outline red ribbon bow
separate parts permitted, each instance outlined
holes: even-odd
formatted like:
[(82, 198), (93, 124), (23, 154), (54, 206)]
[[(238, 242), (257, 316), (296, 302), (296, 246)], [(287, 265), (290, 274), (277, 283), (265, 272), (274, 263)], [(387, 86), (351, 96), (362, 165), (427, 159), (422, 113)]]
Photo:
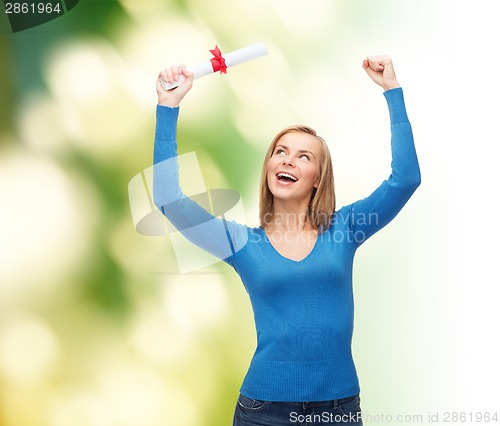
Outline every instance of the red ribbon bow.
[(216, 44), (215, 49), (209, 51), (215, 56), (209, 61), (211, 61), (212, 67), (214, 72), (220, 71), (220, 74), (224, 73), (227, 74), (227, 67), (225, 61), (225, 60), (222, 56), (221, 52), (217, 45)]

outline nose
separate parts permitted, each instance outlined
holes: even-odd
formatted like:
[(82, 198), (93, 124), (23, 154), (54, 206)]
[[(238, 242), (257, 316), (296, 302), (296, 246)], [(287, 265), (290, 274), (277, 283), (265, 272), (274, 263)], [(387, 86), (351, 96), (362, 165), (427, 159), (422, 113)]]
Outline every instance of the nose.
[(283, 165), (287, 165), (287, 164), (291, 166), (294, 166), (293, 157), (289, 156), (288, 156), (283, 159)]

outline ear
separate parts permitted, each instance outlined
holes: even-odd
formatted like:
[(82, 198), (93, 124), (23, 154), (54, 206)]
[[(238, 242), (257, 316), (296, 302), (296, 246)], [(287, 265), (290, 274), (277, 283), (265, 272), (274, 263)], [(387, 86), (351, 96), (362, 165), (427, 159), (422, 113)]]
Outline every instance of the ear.
[(319, 185), (320, 181), (320, 177), (318, 176), (313, 185), (313, 187), (317, 189)]

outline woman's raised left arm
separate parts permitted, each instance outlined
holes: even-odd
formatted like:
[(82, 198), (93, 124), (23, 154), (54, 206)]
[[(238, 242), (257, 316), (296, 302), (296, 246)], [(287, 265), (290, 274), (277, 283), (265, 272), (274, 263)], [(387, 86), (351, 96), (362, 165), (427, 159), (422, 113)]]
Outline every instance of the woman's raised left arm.
[(421, 182), (421, 176), (411, 127), (406, 111), (402, 89), (399, 87), (390, 58), (385, 56), (364, 59), (363, 66), (371, 78), (385, 90), (384, 95), (388, 104), (391, 128), (391, 145), (392, 159), (390, 176), (369, 196), (346, 207), (354, 237), (358, 246), (368, 238), (387, 224), (399, 213)]

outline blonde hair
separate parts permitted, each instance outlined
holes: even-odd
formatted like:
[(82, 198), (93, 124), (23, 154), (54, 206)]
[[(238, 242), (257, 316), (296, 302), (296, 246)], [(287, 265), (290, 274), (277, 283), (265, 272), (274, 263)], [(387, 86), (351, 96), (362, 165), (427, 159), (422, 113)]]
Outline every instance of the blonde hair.
[(316, 131), (307, 126), (298, 125), (285, 128), (276, 135), (269, 147), (265, 156), (261, 176), (259, 210), (259, 217), (261, 226), (265, 227), (273, 217), (274, 197), (269, 188), (267, 181), (267, 167), (269, 160), (272, 156), (277, 143), (282, 136), (289, 133), (305, 133), (313, 136), (319, 143), (321, 148), (320, 165), (320, 180), (317, 188), (313, 188), (313, 193), (306, 214), (306, 221), (321, 233), (327, 230), (329, 226), (335, 211), (335, 194), (333, 168), (330, 153), (327, 145), (323, 138), (317, 135)]

